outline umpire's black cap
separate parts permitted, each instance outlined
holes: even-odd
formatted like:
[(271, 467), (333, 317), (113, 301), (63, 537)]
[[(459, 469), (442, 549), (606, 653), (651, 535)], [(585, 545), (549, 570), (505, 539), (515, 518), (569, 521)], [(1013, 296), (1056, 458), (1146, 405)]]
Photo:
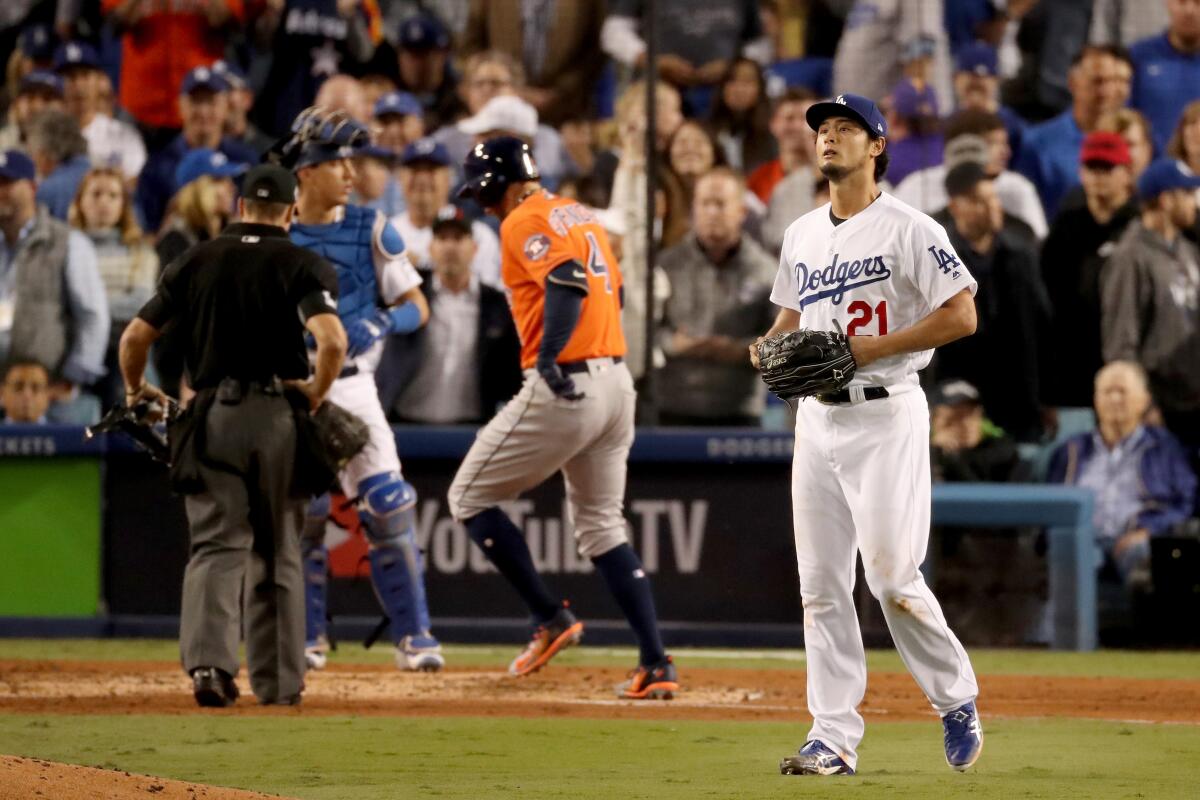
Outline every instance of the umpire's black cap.
[(251, 169), (243, 179), (242, 194), (245, 199), (258, 201), (291, 204), (295, 202), (297, 185), (293, 173), (279, 166), (272, 164), (261, 164)]

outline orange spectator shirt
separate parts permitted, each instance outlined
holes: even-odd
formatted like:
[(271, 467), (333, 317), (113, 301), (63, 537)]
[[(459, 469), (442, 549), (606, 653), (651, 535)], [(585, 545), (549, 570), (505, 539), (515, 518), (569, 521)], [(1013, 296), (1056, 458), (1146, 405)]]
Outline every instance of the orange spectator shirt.
[(522, 343), (521, 362), (524, 369), (535, 365), (543, 334), (546, 278), (553, 269), (571, 259), (584, 266), (589, 292), (583, 303), (577, 327), (556, 361), (566, 363), (593, 358), (625, 356), (626, 348), (621, 322), (620, 290), (622, 278), (619, 266), (611, 250), (606, 233), (593, 213), (575, 201), (540, 191), (526, 198), (501, 224), (501, 275), (508, 293), (512, 313)]

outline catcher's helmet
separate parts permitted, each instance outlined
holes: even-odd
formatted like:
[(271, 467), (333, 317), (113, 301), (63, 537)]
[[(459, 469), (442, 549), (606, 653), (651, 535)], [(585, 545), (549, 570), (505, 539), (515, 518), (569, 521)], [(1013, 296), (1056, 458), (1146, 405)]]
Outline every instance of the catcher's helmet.
[(331, 111), (314, 106), (303, 110), (295, 119), (287, 136), (277, 142), (271, 149), (264, 160), (271, 161), (293, 170), (327, 161), (350, 157), (369, 143), (369, 132), (364, 126), (341, 111)]
[(477, 144), (467, 156), (463, 167), (465, 184), (458, 192), (458, 197), (472, 197), (485, 209), (498, 204), (509, 186), (514, 184), (538, 179), (540, 175), (528, 144), (522, 140), (511, 136), (501, 136)]

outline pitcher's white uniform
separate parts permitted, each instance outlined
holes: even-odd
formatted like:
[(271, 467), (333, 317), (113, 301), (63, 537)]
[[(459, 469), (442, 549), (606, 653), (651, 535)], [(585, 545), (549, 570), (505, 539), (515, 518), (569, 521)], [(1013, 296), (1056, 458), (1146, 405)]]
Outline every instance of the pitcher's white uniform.
[[(976, 698), (978, 688), (970, 662), (919, 571), (928, 542), (930, 513), (929, 411), (916, 374), (931, 361), (932, 350), (881, 359), (858, 371), (850, 387), (851, 403), (831, 406), (810, 398), (799, 403), (792, 480), (794, 525), (804, 615), (808, 705), (815, 722), (808, 738), (822, 741), (854, 768), (865, 724), (856, 709), (866, 692), (866, 662), (852, 594), (856, 549), (861, 551), (868, 587), (882, 605), (888, 627), (905, 664), (936, 710), (944, 714)], [(964, 289), (976, 291), (976, 282), (957, 258), (943, 228), (928, 216), (883, 193), (870, 206), (835, 227), (828, 203), (797, 219), (785, 232), (779, 271), (771, 298), (777, 305), (801, 312), (800, 327), (817, 330), (841, 330), (850, 335), (879, 335), (912, 326)], [(868, 386), (887, 388), (888, 396), (865, 401), (861, 391)]]

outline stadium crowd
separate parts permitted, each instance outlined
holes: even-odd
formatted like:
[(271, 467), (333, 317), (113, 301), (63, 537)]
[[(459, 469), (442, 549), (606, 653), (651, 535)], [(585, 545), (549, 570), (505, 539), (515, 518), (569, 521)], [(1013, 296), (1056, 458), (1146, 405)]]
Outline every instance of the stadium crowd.
[[(1110, 521), (1099, 527), (1118, 557), (1194, 507), (1200, 424), (1200, 0), (657, 0), (656, 161), (645, 157), (646, 52), (640, 0), (6, 0), (0, 13), (0, 55), (5, 61), (0, 138), (0, 403), (11, 421), (88, 422), (121, 395), (114, 356), (119, 333), (153, 291), (161, 268), (189, 247), (213, 237), (230, 219), (240, 176), (310, 104), (340, 109), (371, 126), (374, 142), (356, 158), (355, 201), (387, 214), (423, 275), (433, 319), (421, 332), (392, 337), (378, 376), (385, 407), (397, 422), (482, 423), (520, 386), (517, 337), (503, 301), (496, 222), (452, 201), (463, 157), (475, 142), (503, 132), (529, 140), (547, 186), (597, 209), (613, 238), (628, 286), (655, 288), (629, 292), (624, 312), (631, 371), (657, 374), (656, 418), (664, 424), (757, 426), (772, 418), (767, 395), (744, 354), (774, 314), (768, 299), (785, 227), (827, 198), (803, 112), (818, 98), (851, 91), (878, 99), (889, 124), (887, 190), (943, 223), (959, 256), (979, 281), (979, 333), (940, 351), (925, 380), (957, 389), (935, 393), (934, 444), (945, 479), (1013, 478), (1011, 443), (1063, 442), (1050, 467), (1051, 478), (1097, 488)], [(655, 273), (648, 276), (646, 182), (655, 182)], [(165, 388), (184, 381), (167, 339), (155, 361)], [(1096, 407), (1096, 432), (1071, 430), (1072, 410)], [(653, 341), (645, 347), (646, 315), (653, 316)]]

